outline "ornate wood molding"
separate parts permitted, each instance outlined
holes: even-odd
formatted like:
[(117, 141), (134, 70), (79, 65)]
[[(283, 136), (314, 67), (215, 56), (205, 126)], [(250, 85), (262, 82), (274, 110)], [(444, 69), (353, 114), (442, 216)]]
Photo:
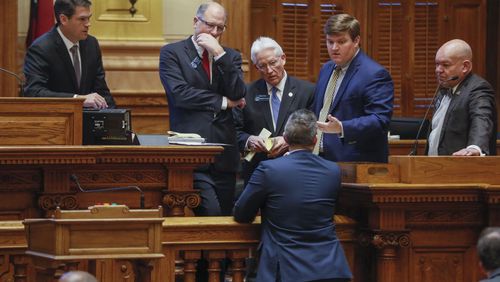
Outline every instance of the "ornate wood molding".
[(55, 210), (58, 206), (59, 207), (64, 210), (74, 210), (78, 208), (78, 202), (75, 193), (67, 194), (43, 194), (39, 196), (38, 203), (40, 208), (46, 212)]
[(171, 216), (184, 216), (184, 208), (187, 207), (191, 209), (198, 207), (201, 203), (201, 199), (199, 195), (199, 191), (191, 190), (193, 191), (164, 191), (166, 192), (163, 198), (163, 204), (167, 206), (169, 210), (166, 212)]
[(398, 248), (407, 247), (410, 245), (410, 240), (409, 233), (404, 231), (385, 231), (378, 230), (374, 231), (366, 231), (361, 233), (358, 239), (359, 243), (364, 246), (372, 245), (378, 249), (382, 249), (388, 247), (394, 247)]

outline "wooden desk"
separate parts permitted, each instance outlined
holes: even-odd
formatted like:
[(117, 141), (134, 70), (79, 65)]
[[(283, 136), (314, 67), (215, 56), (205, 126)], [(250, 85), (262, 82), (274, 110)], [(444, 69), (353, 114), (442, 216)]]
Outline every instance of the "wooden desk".
[[(390, 156), (401, 155), (405, 156), (409, 154), (412, 149), (414, 144), (414, 140), (389, 140), (389, 154)], [(426, 140), (419, 140), (418, 143), (418, 155), (424, 155), (425, 152)], [(500, 154), (500, 140), (497, 140), (497, 154)]]
[(184, 216), (186, 207), (191, 208), (196, 207), (200, 201), (197, 191), (193, 191), (193, 171), (196, 167), (213, 162), (215, 156), (223, 150), (220, 146), (173, 146), (26, 146), (18, 147), (12, 146), (0, 147), (0, 220), (21, 220), (25, 218), (34, 218), (47, 216), (58, 206), (66, 210), (86, 208), (100, 202), (114, 202), (127, 205), (132, 208), (139, 208), (139, 194), (134, 191), (98, 193), (84, 193), (78, 192), (77, 186), (69, 180), (71, 174), (77, 175), (82, 187), (92, 190), (101, 188), (118, 187), (134, 185), (144, 190), (146, 208), (153, 208), (163, 204), (167, 216)]
[(355, 281), (405, 282), (477, 281), (484, 277), (479, 270), (475, 246), (480, 232), (485, 226), (500, 226), (500, 176), (500, 157), (458, 157), (394, 156), (389, 158), (389, 164), (344, 164), (344, 178), (352, 183), (344, 182), (339, 201), (338, 213), (349, 216), (358, 222), (359, 238), (358, 262), (355, 267)]

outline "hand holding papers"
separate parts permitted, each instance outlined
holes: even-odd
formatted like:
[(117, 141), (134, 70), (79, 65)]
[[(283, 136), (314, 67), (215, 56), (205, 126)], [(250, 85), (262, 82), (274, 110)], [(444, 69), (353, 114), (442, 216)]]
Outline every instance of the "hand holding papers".
[[(265, 144), (266, 150), (269, 151), (273, 146), (273, 142), (271, 138), (268, 138), (271, 136), (271, 132), (269, 131), (265, 128), (263, 128), (259, 135), (259, 137), (263, 139)], [(251, 161), (255, 154), (255, 151), (251, 151), (249, 152), (248, 152), (244, 159), (249, 162)]]

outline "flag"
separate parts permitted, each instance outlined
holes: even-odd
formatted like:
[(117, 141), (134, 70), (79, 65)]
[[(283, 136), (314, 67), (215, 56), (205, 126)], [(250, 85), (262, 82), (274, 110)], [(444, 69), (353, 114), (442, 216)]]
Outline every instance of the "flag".
[(30, 13), (30, 17), (29, 28), (26, 40), (26, 46), (29, 47), (34, 40), (51, 29), (54, 25), (55, 21), (53, 4), (53, 0), (31, 0)]

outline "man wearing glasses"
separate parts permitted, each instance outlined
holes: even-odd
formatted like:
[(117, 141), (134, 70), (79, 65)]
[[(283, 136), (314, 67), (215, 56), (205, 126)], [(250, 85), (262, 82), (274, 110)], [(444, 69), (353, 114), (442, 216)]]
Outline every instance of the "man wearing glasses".
[(219, 39), (226, 27), (226, 11), (219, 3), (211, 2), (200, 5), (194, 18), (194, 35), (182, 41), (166, 45), (161, 49), (160, 58), (160, 77), (167, 95), (170, 117), (170, 128), (174, 131), (186, 133), (197, 133), (210, 142), (227, 144), (222, 154), (216, 157), (214, 164), (198, 169), (195, 175), (195, 187), (200, 189), (202, 201), (201, 206), (195, 212), (199, 215), (230, 215), (233, 206), (236, 172), (239, 160), (239, 156), (236, 144), (236, 133), (233, 120), (232, 108), (244, 106), (246, 90), (241, 67), (242, 60), (240, 54), (235, 50), (220, 46)]
[[(243, 164), (243, 178), (246, 185), (253, 172), (260, 162), (269, 158), (274, 158), (282, 155), (288, 150), (288, 146), (283, 137), (284, 126), (290, 114), (299, 109), (309, 108), (312, 103), (314, 95), (314, 84), (287, 75), (285, 69), (286, 57), (280, 45), (274, 40), (268, 37), (260, 37), (251, 45), (251, 59), (262, 78), (248, 85), (246, 101), (248, 105), (243, 109), (234, 108), (237, 124), (238, 143), (241, 152), (257, 152), (251, 160), (245, 160)], [(273, 141), (270, 149), (266, 147), (265, 139), (259, 135), (264, 127), (270, 132)]]

